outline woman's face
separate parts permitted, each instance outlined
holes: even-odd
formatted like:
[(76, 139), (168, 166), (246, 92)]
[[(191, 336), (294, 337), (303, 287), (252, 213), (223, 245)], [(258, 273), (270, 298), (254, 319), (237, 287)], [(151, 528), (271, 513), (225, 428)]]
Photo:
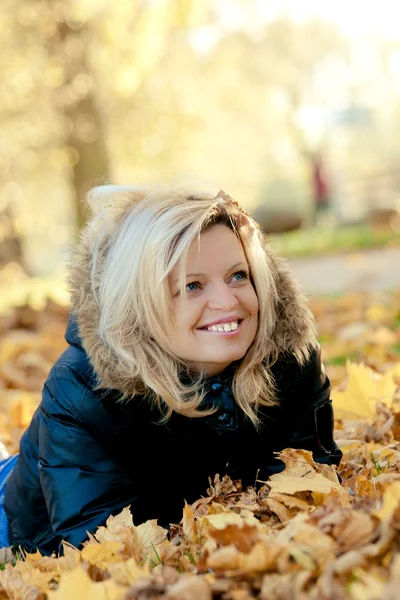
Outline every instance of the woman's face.
[(201, 372), (210, 375), (223, 371), (231, 362), (242, 358), (254, 340), (258, 324), (258, 300), (249, 276), (249, 267), (240, 240), (226, 225), (216, 225), (201, 235), (200, 242), (194, 241), (189, 251), (186, 269), (186, 296), (180, 296), (179, 285), (180, 262), (175, 266), (170, 275), (169, 282), (174, 311), (174, 327), (169, 338), (171, 350), (179, 357)]

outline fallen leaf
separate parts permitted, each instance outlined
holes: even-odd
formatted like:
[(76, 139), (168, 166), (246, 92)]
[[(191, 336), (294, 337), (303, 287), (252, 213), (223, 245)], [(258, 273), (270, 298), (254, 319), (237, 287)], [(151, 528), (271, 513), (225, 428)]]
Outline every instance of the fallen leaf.
[(228, 546), (224, 546), (214, 551), (207, 559), (207, 567), (216, 571), (221, 570), (235, 570), (239, 568), (239, 559), (240, 553), (234, 544)]
[(196, 521), (195, 522), (194, 512), (193, 508), (185, 502), (185, 505), (183, 511), (183, 515), (182, 522), (183, 532), (186, 538), (190, 542), (195, 541), (198, 537), (198, 525)]
[(382, 507), (379, 509), (372, 512), (382, 521), (387, 520), (391, 518), (396, 510), (399, 506), (400, 498), (400, 482), (394, 482), (387, 487), (384, 493)]
[(103, 570), (107, 570), (109, 565), (121, 561), (121, 556), (117, 553), (121, 548), (121, 542), (117, 542), (107, 541), (109, 542), (97, 543), (93, 542), (88, 544), (83, 548), (81, 553), (82, 559)]
[(257, 571), (258, 572), (267, 572), (276, 568), (278, 558), (283, 549), (281, 545), (271, 540), (270, 542), (264, 541), (257, 542), (248, 554), (240, 553), (238, 562), (239, 568), (247, 572)]
[(142, 555), (150, 551), (154, 552), (154, 548), (160, 544), (164, 541), (167, 535), (167, 530), (157, 524), (157, 520), (149, 520), (135, 527), (135, 531), (137, 538), (138, 543), (142, 553)]
[(212, 600), (212, 594), (210, 586), (206, 579), (200, 576), (183, 575), (177, 582), (170, 587), (167, 593), (167, 598), (170, 600)]
[(381, 402), (389, 406), (392, 404), (393, 398), (396, 388), (392, 373), (388, 372), (383, 374), (377, 373), (363, 364), (358, 364), (348, 361), (346, 365), (348, 377), (348, 383), (346, 391), (332, 390), (331, 395), (334, 410), (337, 417), (346, 418), (372, 418), (375, 412), (375, 406), (377, 402)]
[(311, 477), (302, 477), (289, 475), (285, 477), (283, 476), (278, 477), (278, 474), (271, 476), (271, 477), (268, 483), (274, 493), (275, 492), (287, 494), (293, 494), (304, 491), (318, 492), (324, 494), (329, 494), (332, 490), (336, 490), (340, 491), (339, 485), (322, 476), (321, 474), (316, 473)]
[(249, 525), (245, 523), (240, 526), (237, 524), (228, 525), (222, 529), (210, 529), (209, 533), (216, 541), (220, 545), (224, 546), (235, 545), (240, 552), (248, 553), (258, 540), (260, 536), (259, 529), (256, 525)]
[(246, 516), (245, 518), (238, 514), (231, 511), (227, 511), (222, 513), (216, 514), (208, 514), (201, 518), (201, 522), (207, 522), (215, 528), (218, 529), (222, 529), (229, 525), (235, 525), (241, 526), (245, 524), (253, 525), (258, 523), (257, 519), (256, 519), (252, 513)]
[(143, 566), (139, 566), (133, 557), (130, 559), (112, 564), (108, 565), (108, 571), (114, 580), (121, 585), (132, 585), (138, 581), (149, 576), (150, 574), (150, 568), (147, 561)]
[(48, 592), (48, 600), (77, 600), (81, 598), (87, 600), (121, 600), (127, 589), (117, 584), (111, 579), (99, 582), (93, 582), (82, 567), (77, 568), (64, 574), (57, 590)]

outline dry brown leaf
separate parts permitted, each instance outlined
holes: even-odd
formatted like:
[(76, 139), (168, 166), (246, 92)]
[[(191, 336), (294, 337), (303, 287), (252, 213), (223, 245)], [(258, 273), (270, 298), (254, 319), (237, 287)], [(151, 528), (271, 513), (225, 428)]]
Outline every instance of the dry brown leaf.
[(185, 502), (185, 505), (183, 511), (183, 515), (182, 522), (183, 532), (188, 542), (194, 542), (198, 537), (198, 525), (195, 520), (194, 511), (192, 507)]
[(167, 593), (167, 598), (170, 600), (212, 600), (212, 594), (210, 586), (204, 577), (199, 576), (183, 575), (177, 582), (170, 587)]
[[(263, 502), (264, 506), (268, 507), (271, 512), (277, 516), (281, 523), (284, 523), (290, 520), (292, 516), (296, 513), (296, 511), (292, 511), (286, 507), (283, 503), (278, 501), (273, 498), (266, 498)], [(311, 508), (307, 503), (307, 507), (310, 509)]]
[(339, 544), (340, 544), (348, 549), (354, 549), (358, 547), (363, 546), (370, 542), (376, 533), (378, 522), (369, 515), (355, 510), (349, 510), (343, 513), (343, 518), (342, 522), (335, 525), (332, 529), (332, 534)]
[(306, 590), (309, 582), (312, 577), (312, 573), (308, 570), (306, 571), (291, 573), (283, 575), (277, 574), (271, 574), (264, 576), (260, 596), (260, 600), (287, 600), (291, 598), (298, 600), (306, 600), (307, 596), (303, 596), (299, 595)]
[(107, 519), (105, 527), (99, 527), (96, 531), (96, 538), (99, 542), (112, 541), (119, 541), (112, 537), (115, 535), (119, 535), (121, 531), (123, 531), (126, 529), (134, 529), (133, 520), (131, 512), (129, 507), (125, 507), (119, 514), (115, 516), (111, 516)]
[(269, 498), (284, 504), (287, 508), (292, 509), (297, 509), (301, 511), (310, 511), (310, 505), (305, 501), (301, 499), (294, 496), (279, 493), (271, 491)]
[(207, 559), (207, 566), (209, 569), (213, 569), (217, 571), (222, 570), (235, 570), (239, 568), (239, 561), (240, 553), (234, 544), (228, 546), (224, 546), (214, 551)]
[(258, 540), (260, 536), (259, 529), (256, 525), (248, 525), (245, 523), (239, 527), (237, 524), (228, 525), (222, 529), (210, 529), (209, 533), (216, 541), (220, 545), (224, 546), (235, 545), (240, 552), (248, 553)]
[(157, 546), (165, 540), (167, 535), (167, 530), (157, 524), (157, 520), (149, 520), (135, 527), (135, 531), (137, 542), (143, 558), (150, 553), (155, 554)]
[(272, 491), (275, 492), (287, 494), (294, 494), (300, 492), (307, 491), (318, 492), (322, 494), (328, 494), (334, 490), (341, 491), (339, 485), (331, 481), (318, 473), (314, 473), (309, 477), (294, 476), (290, 475), (284, 476), (285, 471), (281, 474), (274, 474), (270, 479), (268, 484), (270, 485)]
[[(346, 394), (351, 394), (356, 418), (336, 419), (336, 435), (344, 452), (340, 468), (343, 485), (339, 485), (335, 468), (313, 462), (312, 452), (287, 448), (278, 455), (286, 467), (282, 473), (274, 475), (258, 493), (253, 487), (243, 492), (240, 482), (216, 475), (210, 487), (210, 496), (185, 507), (181, 524), (171, 527), (169, 540), (154, 520), (135, 527), (128, 507), (93, 535), (82, 552), (65, 544), (65, 556), (59, 558), (29, 555), (14, 568), (7, 564), (0, 574), (0, 581), (4, 581), (9, 597), (15, 600), (43, 600), (49, 590), (49, 600), (56, 597), (160, 600), (167, 597), (173, 600), (221, 597), (233, 600), (248, 600), (256, 595), (265, 600), (308, 600), (354, 598), (397, 600), (400, 581), (397, 543), (400, 527), (400, 464), (400, 390), (395, 393), (393, 385), (400, 385), (400, 365), (395, 347), (400, 343), (400, 329), (392, 327), (396, 303), (400, 306), (400, 291), (393, 301), (383, 303), (377, 298), (366, 307), (366, 299), (357, 295), (336, 300), (316, 302), (322, 332), (327, 338), (322, 352), (327, 360), (351, 353), (365, 358), (365, 365), (353, 365)], [(9, 449), (17, 450), (19, 439), (38, 401), (45, 376), (44, 369), (61, 353), (52, 340), (65, 326), (53, 316), (28, 310), (0, 323), (0, 355), (5, 359), (0, 370), (0, 438)], [(328, 376), (338, 382), (344, 378), (344, 366), (328, 365)], [(393, 402), (376, 403), (370, 398), (392, 394)], [(375, 315), (387, 309), (386, 320), (379, 325)], [(28, 332), (10, 330), (19, 323), (32, 329)], [(59, 580), (61, 584), (59, 592), (54, 591)]]
[(240, 569), (246, 572), (250, 572), (254, 571), (259, 572), (265, 572), (273, 570), (276, 568), (278, 558), (283, 549), (281, 545), (273, 541), (268, 542), (266, 541), (261, 541), (256, 543), (254, 547), (247, 554), (241, 553), (239, 555), (238, 565)]
[(257, 520), (252, 513), (250, 513), (244, 517), (230, 510), (225, 510), (227, 511), (215, 514), (207, 514), (201, 519), (202, 527), (204, 523), (208, 523), (214, 528), (218, 529), (222, 529), (229, 525), (236, 525), (241, 526), (245, 524), (252, 525), (257, 525), (258, 521)]

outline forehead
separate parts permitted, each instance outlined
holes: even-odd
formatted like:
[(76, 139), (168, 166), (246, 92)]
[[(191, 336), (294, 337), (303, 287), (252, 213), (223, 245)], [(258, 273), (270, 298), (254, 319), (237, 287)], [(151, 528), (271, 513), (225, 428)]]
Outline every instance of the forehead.
[(196, 273), (194, 274), (208, 273), (211, 271), (226, 270), (239, 263), (247, 263), (246, 257), (240, 240), (234, 232), (225, 225), (216, 225), (211, 228), (200, 235), (198, 239), (194, 240), (189, 248), (186, 263), (184, 265), (182, 259), (177, 262), (170, 275), (173, 281), (180, 276), (183, 268), (186, 274)]
[(193, 241), (189, 249), (186, 261), (181, 258), (175, 265), (168, 277), (169, 284), (175, 285), (179, 283), (180, 278), (205, 276), (212, 277), (216, 274), (225, 274), (233, 268), (243, 268), (242, 265), (247, 265), (248, 262), (240, 240), (236, 234), (227, 226), (218, 224), (205, 231), (197, 239)]
[(233, 258), (240, 260), (246, 260), (241, 242), (237, 235), (229, 228), (224, 225), (216, 225), (211, 228), (200, 235), (200, 237), (191, 244), (187, 258), (187, 266), (189, 267), (195, 263), (211, 263), (215, 264), (226, 261), (231, 263)]

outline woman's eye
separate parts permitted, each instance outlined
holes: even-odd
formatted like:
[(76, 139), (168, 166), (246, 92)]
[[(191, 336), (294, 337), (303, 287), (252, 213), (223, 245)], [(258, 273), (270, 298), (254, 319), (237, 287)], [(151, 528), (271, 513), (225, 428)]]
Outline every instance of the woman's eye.
[(186, 285), (186, 291), (189, 292), (197, 291), (199, 288), (199, 284), (196, 282), (192, 282)]
[(239, 271), (234, 274), (232, 279), (233, 279), (236, 281), (240, 281), (247, 280), (248, 278), (248, 273), (245, 271)]

